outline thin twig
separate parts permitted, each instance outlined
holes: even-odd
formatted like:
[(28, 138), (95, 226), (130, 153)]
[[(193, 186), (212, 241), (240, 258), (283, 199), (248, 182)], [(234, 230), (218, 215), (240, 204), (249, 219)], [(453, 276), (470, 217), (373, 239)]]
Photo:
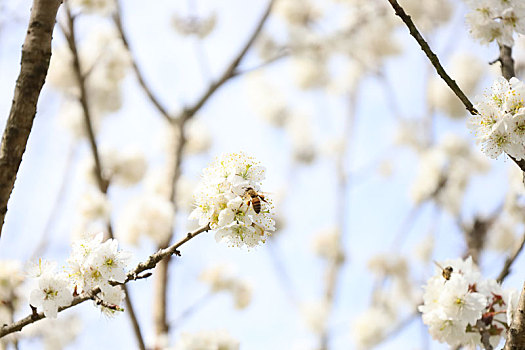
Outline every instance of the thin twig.
[(504, 280), (509, 274), (510, 273), (512, 264), (513, 264), (523, 249), (525, 244), (525, 232), (524, 232), (519, 246), (513, 254), (507, 258), (501, 271), (497, 278), (498, 283), (502, 283)]
[(399, 16), (409, 29), (410, 33), (418, 43), (436, 70), (438, 74), (445, 82), (461, 101), (469, 112), (473, 115), (479, 114), (473, 105), (454, 80), (448, 75), (439, 61), (438, 57), (436, 56), (418, 30), (411, 18), (399, 4), (396, 0), (388, 0), (395, 11), (396, 15)]
[(26, 37), (22, 49), (20, 72), (16, 84), (10, 112), (5, 127), (0, 147), (0, 236), (2, 231), (7, 209), (7, 205), (13, 189), (17, 173), (19, 169), (36, 113), (36, 107), (43, 84), (48, 70), (51, 54), (51, 41), (57, 13), (61, 0), (34, 0), (32, 6)]
[(139, 83), (151, 102), (159, 112), (168, 122), (172, 122), (172, 118), (167, 110), (161, 103), (152, 91), (145, 81), (144, 77), (137, 63), (135, 58), (132, 53), (127, 36), (123, 28), (121, 17), (121, 8), (118, 0), (115, 2), (117, 8), (113, 16), (113, 20), (122, 40), (123, 44), (129, 53), (132, 67)]
[[(205, 225), (188, 234), (182, 239), (175, 244), (165, 249), (159, 251), (151, 255), (143, 262), (138, 264), (132, 271), (127, 274), (127, 277), (124, 283), (145, 278), (140, 274), (143, 272), (152, 269), (162, 260), (174, 254), (181, 256), (178, 249), (187, 242), (201, 233), (210, 230), (209, 225)], [(2, 327), (0, 329), (0, 338), (12, 333), (22, 330), (26, 326), (46, 317), (43, 312), (39, 313), (35, 312), (16, 322)], [(101, 291), (98, 287), (73, 298), (71, 304), (59, 308), (58, 313), (82, 303), (87, 300), (93, 300), (96, 295)], [(113, 282), (112, 285), (117, 285), (122, 284)]]
[[(338, 200), (336, 204), (337, 217), (339, 218), (338, 227), (340, 233), (339, 240), (339, 245), (344, 247), (345, 237), (348, 232), (347, 225), (349, 214), (349, 210), (348, 191), (351, 178), (347, 168), (349, 155), (351, 154), (351, 142), (354, 138), (352, 136), (355, 131), (356, 111), (356, 93), (351, 93), (348, 100), (349, 106), (349, 110), (344, 122), (343, 146), (336, 159), (336, 167)], [(340, 278), (341, 267), (344, 265), (344, 259), (336, 258), (329, 262), (326, 274), (326, 283), (325, 287), (324, 298), (330, 310), (332, 309), (335, 303), (335, 295), (337, 290), (341, 283)], [(330, 334), (326, 328), (320, 335), (320, 349), (325, 350), (329, 348)]]
[(52, 208), (48, 217), (40, 240), (32, 254), (30, 259), (31, 261), (35, 260), (39, 257), (43, 256), (44, 253), (50, 240), (51, 230), (56, 222), (62, 210), (62, 208), (69, 184), (74, 162), (73, 163), (76, 147), (70, 146), (65, 165), (58, 192)]
[(79, 101), (82, 107), (85, 125), (90, 146), (95, 164), (95, 174), (98, 185), (102, 193), (106, 193), (109, 184), (103, 177), (102, 166), (92, 124), (92, 117), (88, 102), (88, 97), (85, 79), (81, 69), (79, 55), (76, 43), (74, 24), (75, 20), (66, 0), (65, 5), (68, 28), (62, 28), (73, 57), (73, 65), (74, 73), (76, 77), (80, 92)]
[(170, 330), (181, 326), (181, 324), (197, 311), (201, 308), (212, 299), (213, 294), (211, 292), (206, 294), (205, 294), (199, 298), (191, 305), (181, 312), (181, 313), (175, 320), (170, 323)]
[[(106, 196), (110, 182), (103, 178), (103, 170), (92, 124), (91, 112), (89, 107), (87, 89), (85, 79), (80, 64), (80, 58), (76, 44), (75, 33), (75, 18), (72, 14), (67, 2), (66, 1), (65, 5), (68, 28), (63, 30), (65, 36), (70, 48), (73, 58), (73, 66), (79, 87), (80, 93), (79, 99), (82, 107), (85, 124), (92, 153), (95, 163), (95, 174), (99, 190)], [(139, 347), (141, 350), (145, 350), (145, 344), (128, 288), (123, 285), (123, 290), (126, 296), (125, 300), (126, 306)], [(107, 227), (110, 238), (114, 238), (111, 223), (107, 222)]]
[[(183, 150), (186, 142), (184, 130), (186, 122), (192, 118), (204, 105), (220, 87), (234, 77), (239, 65), (253, 44), (260, 33), (270, 13), (275, 0), (270, 0), (266, 9), (249, 38), (218, 79), (210, 84), (199, 99), (192, 105), (185, 108), (172, 124), (174, 131), (174, 135), (176, 142), (172, 160), (173, 166), (173, 177), (171, 183), (171, 193), (170, 197), (173, 204), (176, 205), (176, 184), (180, 176)], [(154, 297), (155, 303), (153, 307), (153, 317), (155, 321), (155, 330), (157, 334), (167, 333), (169, 329), (166, 311), (167, 305), (168, 268), (170, 260), (168, 257), (159, 266), (154, 288)], [(173, 238), (172, 233), (163, 244), (159, 245), (160, 250), (169, 245)]]
[(185, 109), (181, 116), (184, 118), (188, 118), (195, 114), (213, 94), (217, 89), (230, 79), (236, 75), (236, 71), (239, 65), (259, 35), (272, 9), (275, 0), (270, 0), (270, 1), (263, 15), (260, 19), (256, 27), (247, 41), (238, 54), (233, 60), (216, 82), (212, 83), (201, 97), (191, 106)]

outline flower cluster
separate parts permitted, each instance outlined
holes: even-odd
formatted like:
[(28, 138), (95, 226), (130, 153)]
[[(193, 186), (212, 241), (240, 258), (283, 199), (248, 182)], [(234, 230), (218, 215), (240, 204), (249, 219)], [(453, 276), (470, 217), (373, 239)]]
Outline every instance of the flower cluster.
[(270, 232), (275, 231), (275, 223), (272, 212), (273, 207), (269, 198), (260, 192), (260, 185), (265, 175), (265, 169), (256, 160), (242, 153), (227, 154), (217, 158), (208, 168), (204, 169), (202, 178), (194, 196), (195, 200), (195, 208), (190, 215), (190, 219), (198, 219), (201, 226), (209, 224), (210, 228), (216, 231), (216, 241), (226, 240), (231, 246), (243, 246), (254, 247), (260, 243), (264, 243)]
[(479, 115), (471, 116), (468, 123), (469, 128), (473, 130), (477, 138), (477, 142), (481, 144), (481, 148), (484, 153), (491, 158), (497, 158), (503, 151), (518, 160), (525, 159), (525, 106), (524, 102), (525, 92), (525, 85), (516, 78), (511, 78), (509, 82), (501, 76), (493, 84), (489, 93), (486, 93), (474, 107), (478, 110)]
[(512, 46), (514, 42), (513, 36), (514, 32), (518, 33), (525, 34), (525, 3), (520, 0), (465, 0), (471, 11), (466, 16), (466, 21), (472, 36), (485, 44), (495, 41), (502, 45)]
[(74, 293), (88, 292), (98, 287), (101, 291), (98, 297), (102, 302), (96, 303), (101, 305), (103, 312), (110, 315), (121, 309), (117, 306), (123, 301), (124, 294), (120, 287), (111, 285), (110, 281), (124, 282), (126, 278), (126, 263), (130, 257), (129, 253), (118, 250), (118, 241), (110, 239), (103, 242), (103, 234), (101, 233), (93, 237), (89, 237), (74, 244), (72, 253), (68, 261), (71, 270), (66, 273), (55, 273), (56, 263), (41, 261), (31, 269), (29, 274), (37, 280), (37, 286), (31, 291), (30, 304), (34, 307), (41, 307), (46, 317), (56, 318), (59, 307), (66, 306), (72, 302)]
[(482, 346), (482, 336), (488, 337), (493, 347), (497, 346), (505, 332), (505, 328), (512, 319), (511, 315), (517, 304), (517, 292), (512, 290), (503, 290), (499, 284), (493, 279), (484, 279), (470, 257), (465, 260), (459, 259), (443, 261), (444, 269), (439, 268), (439, 274), (430, 278), (426, 285), (423, 297), (424, 303), (419, 309), (424, 323), (429, 326), (429, 331), (433, 338), (441, 342), (445, 342), (454, 347), (460, 345)]

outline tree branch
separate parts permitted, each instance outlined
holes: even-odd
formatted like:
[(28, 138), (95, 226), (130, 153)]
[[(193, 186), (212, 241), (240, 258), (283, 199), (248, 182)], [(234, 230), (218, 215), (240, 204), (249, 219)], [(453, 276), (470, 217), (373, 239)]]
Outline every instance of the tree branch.
[(507, 332), (507, 340), (503, 350), (521, 350), (525, 349), (525, 282), (522, 290), (520, 297), (517, 309), (515, 312), (514, 317), (510, 326)]
[(508, 80), (515, 76), (515, 72), (514, 61), (512, 57), (512, 47), (504, 45), (499, 45), (500, 51), (500, 55), (497, 61), (499, 61), (501, 65), (501, 69), (503, 77)]
[(468, 98), (462, 91), (457, 84), (445, 71), (438, 58), (431, 49), (420, 33), (410, 17), (399, 4), (396, 0), (388, 0), (395, 12), (407, 26), (411, 35), (412, 35), (428, 58), (438, 74), (445, 82), (461, 101), (469, 112), (473, 115), (479, 114)]
[[(95, 164), (95, 174), (99, 190), (106, 196), (110, 182), (103, 178), (103, 170), (92, 124), (91, 112), (89, 106), (87, 89), (84, 75), (80, 65), (80, 60), (75, 37), (74, 18), (66, 1), (65, 5), (68, 28), (63, 30), (65, 36), (73, 56), (73, 67), (79, 87), (80, 93), (79, 100), (81, 104), (86, 128), (91, 149)], [(126, 296), (125, 300), (126, 306), (140, 350), (145, 350), (145, 344), (128, 288), (124, 284), (123, 289)], [(110, 238), (114, 238), (112, 227), (109, 221), (107, 227)]]
[(193, 106), (186, 108), (182, 115), (183, 118), (187, 118), (195, 114), (213, 94), (216, 90), (231, 78), (236, 75), (236, 71), (240, 63), (247, 53), (250, 48), (253, 44), (260, 33), (272, 9), (275, 0), (270, 0), (266, 10), (248, 40), (237, 55), (219, 78), (218, 80), (210, 85), (207, 90)]
[(60, 0), (34, 0), (32, 6), (27, 33), (22, 49), (21, 66), (19, 75), (16, 83), (12, 105), (5, 127), (0, 148), (0, 236), (2, 231), (7, 209), (7, 204), (13, 189), (17, 173), (19, 169), (36, 113), (36, 108), (39, 96), (47, 74), (51, 55), (51, 41), (57, 12), (61, 2)]
[[(128, 273), (127, 277), (124, 283), (111, 282), (112, 285), (122, 285), (131, 281), (137, 280), (145, 278), (144, 275), (139, 275), (144, 271), (152, 269), (162, 260), (174, 254), (180, 256), (179, 248), (184, 244), (201, 233), (210, 230), (209, 225), (205, 225), (188, 234), (182, 239), (175, 244), (165, 249), (160, 250), (148, 257), (146, 261), (138, 264), (132, 271)], [(35, 312), (30, 315), (12, 324), (4, 326), (0, 328), (0, 338), (12, 333), (22, 330), (26, 326), (46, 317), (42, 312), (38, 313)], [(58, 308), (58, 313), (89, 300), (95, 300), (95, 296), (100, 292), (100, 288), (95, 288), (91, 290), (73, 298), (72, 304)]]
[[(246, 43), (242, 47), (240, 51), (233, 59), (218, 79), (210, 84), (207, 89), (197, 101), (193, 105), (186, 107), (178, 117), (174, 121), (173, 126), (176, 143), (172, 161), (173, 163), (173, 177), (171, 183), (171, 201), (175, 206), (176, 192), (176, 184), (180, 176), (183, 150), (186, 142), (184, 131), (184, 127), (187, 121), (191, 119), (204, 105), (215, 92), (228, 81), (235, 76), (239, 65), (260, 33), (270, 13), (275, 0), (270, 0), (266, 9)], [(156, 334), (168, 333), (169, 325), (166, 312), (167, 304), (168, 270), (170, 259), (162, 260), (156, 279), (154, 289), (155, 303), (153, 307), (153, 317), (155, 321)], [(163, 244), (159, 245), (160, 250), (169, 245), (173, 238), (172, 234)]]
[(525, 244), (525, 233), (524, 231), (520, 244), (516, 250), (512, 255), (507, 258), (501, 271), (497, 278), (498, 283), (502, 283), (504, 279), (508, 276), (511, 270), (511, 267), (514, 262), (517, 258), (523, 249)]
[(129, 53), (131, 60), (132, 67), (139, 83), (149, 99), (162, 116), (169, 122), (172, 122), (172, 118), (167, 110), (161, 103), (158, 98), (154, 95), (151, 89), (147, 84), (141, 71), (132, 53), (127, 36), (124, 31), (121, 19), (121, 9), (120, 4), (118, 0), (115, 1), (117, 9), (113, 16), (113, 20), (122, 40), (123, 44)]

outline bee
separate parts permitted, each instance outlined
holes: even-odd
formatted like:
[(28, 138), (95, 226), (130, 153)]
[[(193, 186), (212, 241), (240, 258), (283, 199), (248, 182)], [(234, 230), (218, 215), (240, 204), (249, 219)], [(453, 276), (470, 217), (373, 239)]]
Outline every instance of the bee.
[(438, 263), (435, 260), (434, 262), (442, 271), (442, 275), (444, 279), (448, 281), (450, 279), (453, 272), (453, 267), (451, 266), (447, 266), (444, 268)]
[(243, 196), (243, 198), (248, 206), (251, 204), (256, 214), (260, 213), (262, 204), (261, 205), (261, 201), (268, 203), (265, 199), (264, 195), (261, 194), (256, 191), (251, 187), (247, 187), (245, 192)]

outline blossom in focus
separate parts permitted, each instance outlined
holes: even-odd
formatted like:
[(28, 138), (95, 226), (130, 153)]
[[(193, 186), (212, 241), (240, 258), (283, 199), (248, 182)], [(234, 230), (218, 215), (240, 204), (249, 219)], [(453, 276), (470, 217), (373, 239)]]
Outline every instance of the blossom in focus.
[(38, 277), (38, 287), (32, 290), (30, 294), (29, 303), (34, 307), (42, 309), (46, 317), (53, 318), (57, 318), (58, 308), (60, 307), (69, 305), (73, 299), (72, 292), (69, 288), (69, 282), (66, 275), (62, 274), (45, 273)]
[(71, 276), (78, 291), (88, 291), (96, 287), (100, 287), (103, 292), (111, 292), (112, 287), (109, 283), (110, 280), (123, 283), (126, 277), (125, 268), (130, 257), (130, 253), (118, 250), (118, 242), (112, 238), (102, 243), (103, 238), (103, 234), (101, 233), (93, 237), (89, 237), (74, 244), (72, 253), (68, 261), (71, 268)]
[[(253, 247), (265, 242), (269, 234), (275, 230), (275, 222), (273, 217), (271, 200), (265, 195), (261, 193), (261, 183), (265, 176), (265, 169), (253, 158), (241, 152), (228, 154), (218, 157), (208, 168), (204, 169), (202, 179), (194, 194), (195, 208), (190, 215), (190, 219), (198, 220), (200, 226), (209, 224), (210, 228), (216, 231), (216, 241), (227, 241), (231, 246), (242, 246)], [(247, 191), (253, 189), (257, 195), (250, 196)], [(260, 208), (256, 209), (259, 204)]]
[(504, 152), (518, 160), (525, 159), (525, 106), (524, 102), (525, 94), (525, 84), (516, 78), (512, 78), (508, 81), (504, 78), (500, 76), (493, 84), (490, 91), (479, 98), (479, 102), (473, 106), (478, 110), (479, 115), (471, 116), (468, 122), (469, 128), (474, 132), (477, 139), (477, 143), (481, 145), (481, 150), (489, 157), (495, 159)]
[(453, 347), (460, 345), (481, 346), (481, 334), (486, 331), (490, 336), (489, 340), (494, 347), (498, 345), (502, 337), (506, 334), (505, 327), (508, 323), (507, 314), (510, 308), (515, 306), (517, 294), (513, 290), (505, 291), (494, 279), (484, 279), (470, 257), (466, 260), (458, 259), (445, 261), (440, 265), (453, 268), (452, 273), (447, 279), (443, 274), (441, 268), (437, 270), (438, 274), (428, 280), (423, 297), (424, 304), (418, 308), (422, 315), (423, 323), (429, 326), (429, 331), (432, 337), (441, 342), (445, 342)]

